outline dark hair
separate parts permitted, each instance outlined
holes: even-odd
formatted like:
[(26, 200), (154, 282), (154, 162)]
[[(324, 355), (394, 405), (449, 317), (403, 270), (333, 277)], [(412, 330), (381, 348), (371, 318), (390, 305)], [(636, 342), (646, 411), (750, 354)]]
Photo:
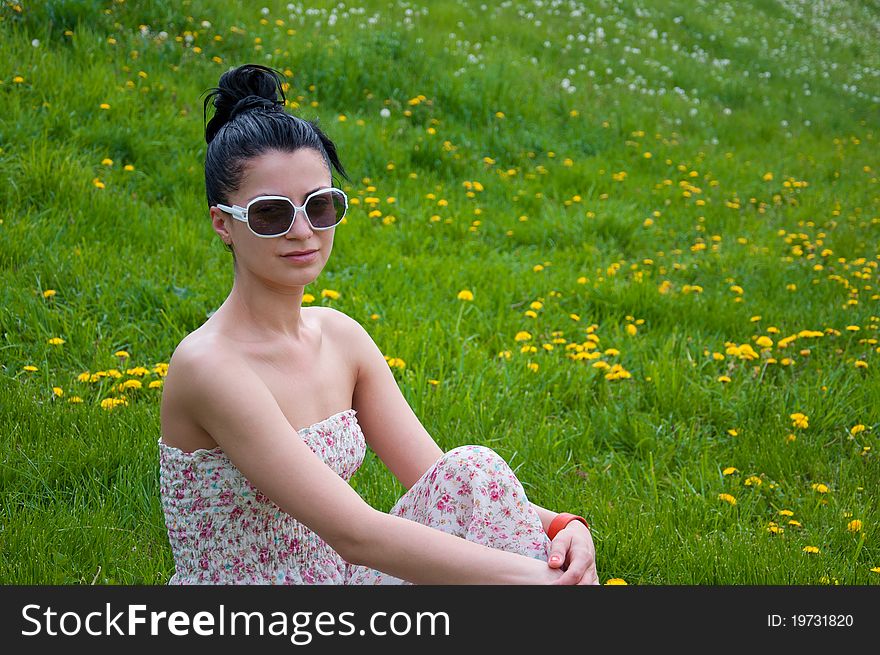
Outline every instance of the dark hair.
[[(282, 83), (283, 75), (277, 70), (257, 64), (246, 64), (226, 71), (220, 78), (219, 85), (210, 89), (204, 101), (205, 137), (207, 144), (205, 163), (205, 178), (208, 207), (221, 203), (229, 205), (229, 195), (240, 187), (247, 161), (270, 150), (290, 152), (309, 147), (322, 155), (331, 173), (334, 169), (345, 179), (350, 181), (339, 159), (335, 145), (313, 121), (305, 120), (287, 113), (284, 109), (286, 100)], [(212, 99), (215, 110), (212, 119), (207, 123), (207, 108)]]

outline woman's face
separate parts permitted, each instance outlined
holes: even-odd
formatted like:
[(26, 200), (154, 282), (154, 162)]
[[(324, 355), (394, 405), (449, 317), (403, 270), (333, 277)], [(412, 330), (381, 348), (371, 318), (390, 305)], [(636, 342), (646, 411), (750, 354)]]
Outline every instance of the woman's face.
[[(251, 232), (247, 224), (234, 218), (216, 207), (211, 207), (212, 226), (225, 242), (233, 246), (240, 274), (253, 274), (269, 284), (279, 287), (304, 286), (314, 281), (328, 260), (332, 248), (335, 229), (313, 230), (302, 211), (297, 211), (295, 221), (285, 235), (271, 238), (258, 237)], [(293, 152), (269, 151), (248, 161), (240, 188), (228, 198), (230, 204), (245, 207), (250, 200), (261, 195), (287, 196), (296, 206), (302, 206), (307, 196), (315, 190), (332, 186), (330, 172), (322, 156), (312, 148), (302, 148)], [(285, 256), (290, 253), (308, 250), (317, 250), (312, 259), (299, 261)]]

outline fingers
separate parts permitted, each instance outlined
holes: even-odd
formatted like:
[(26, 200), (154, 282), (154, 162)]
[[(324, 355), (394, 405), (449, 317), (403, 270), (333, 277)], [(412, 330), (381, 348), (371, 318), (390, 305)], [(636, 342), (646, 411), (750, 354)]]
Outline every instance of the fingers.
[(598, 575), (594, 565), (588, 568), (585, 574), (578, 583), (580, 585), (599, 585)]
[(596, 572), (595, 561), (591, 553), (587, 549), (574, 548), (568, 553), (570, 560), (563, 575), (559, 580), (559, 584), (598, 584), (598, 576)]
[(559, 581), (559, 584), (579, 584), (586, 578), (592, 562), (586, 557), (584, 553), (572, 553), (572, 560), (565, 572)]
[(566, 555), (570, 547), (571, 537), (565, 534), (561, 531), (551, 543), (548, 561), (548, 565), (552, 568), (557, 568), (562, 567), (566, 560)]

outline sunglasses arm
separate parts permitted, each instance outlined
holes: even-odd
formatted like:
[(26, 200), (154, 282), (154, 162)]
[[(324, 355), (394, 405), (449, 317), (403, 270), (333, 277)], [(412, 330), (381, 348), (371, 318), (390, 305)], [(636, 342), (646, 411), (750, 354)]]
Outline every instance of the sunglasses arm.
[(230, 214), (234, 219), (247, 223), (247, 219), (242, 209), (234, 206), (232, 207), (220, 204), (216, 206), (223, 211)]

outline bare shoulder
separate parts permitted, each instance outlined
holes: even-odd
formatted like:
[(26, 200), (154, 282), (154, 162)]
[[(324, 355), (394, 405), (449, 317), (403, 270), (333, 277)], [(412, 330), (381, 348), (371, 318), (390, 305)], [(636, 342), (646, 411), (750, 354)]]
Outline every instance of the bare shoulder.
[(214, 447), (216, 443), (209, 433), (202, 426), (198, 415), (206, 410), (210, 412), (211, 394), (205, 393), (206, 383), (217, 379), (240, 380), (247, 372), (247, 366), (241, 357), (227, 344), (222, 336), (197, 330), (186, 336), (175, 349), (171, 357), (163, 386), (160, 416), (163, 443), (187, 450)]
[(222, 335), (208, 332), (201, 332), (197, 330), (186, 336), (175, 349), (169, 362), (167, 379), (173, 375), (182, 380), (189, 380), (192, 376), (202, 374), (207, 371), (209, 375), (220, 369), (231, 367), (237, 368), (244, 365), (244, 361), (228, 343)]
[(330, 307), (314, 307), (320, 311), (322, 329), (334, 342), (338, 344), (356, 370), (359, 366), (367, 345), (372, 343), (372, 339), (364, 327), (355, 319), (340, 311)]
[(364, 329), (358, 321), (346, 314), (334, 308), (324, 306), (311, 308), (320, 312), (322, 327), (332, 331), (335, 335), (342, 336), (351, 336)]

